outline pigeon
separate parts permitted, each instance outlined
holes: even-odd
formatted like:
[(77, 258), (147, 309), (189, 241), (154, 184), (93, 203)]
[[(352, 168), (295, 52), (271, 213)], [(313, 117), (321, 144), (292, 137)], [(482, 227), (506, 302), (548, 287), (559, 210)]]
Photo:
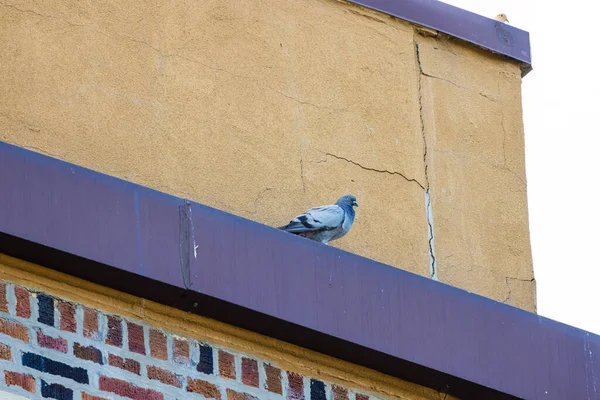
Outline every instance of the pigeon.
[(507, 18), (506, 14), (502, 13), (497, 15), (496, 15), (494, 19), (504, 23), (508, 23), (510, 21)]
[(358, 207), (355, 195), (346, 194), (339, 198), (335, 204), (310, 208), (307, 212), (297, 216), (286, 225), (278, 228), (287, 232), (326, 244), (331, 241), (338, 239), (346, 235), (354, 222), (355, 214), (354, 206)]

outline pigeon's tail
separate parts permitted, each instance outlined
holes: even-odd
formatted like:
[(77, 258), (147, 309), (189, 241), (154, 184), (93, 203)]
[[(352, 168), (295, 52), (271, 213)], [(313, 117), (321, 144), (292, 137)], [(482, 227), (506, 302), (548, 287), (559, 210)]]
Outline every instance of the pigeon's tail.
[(284, 226), (278, 227), (277, 229), (285, 231), (291, 233), (298, 233), (306, 230), (306, 228), (302, 227), (305, 229), (298, 229), (298, 227), (294, 224), (291, 223)]
[(284, 226), (277, 228), (283, 230), (290, 233), (297, 234), (314, 231), (315, 229), (314, 227), (309, 224), (305, 222), (299, 222), (296, 220), (292, 220), (291, 222)]
[(295, 225), (294, 221), (290, 221), (289, 223), (283, 226), (277, 227), (277, 229), (286, 231), (291, 232), (295, 226)]

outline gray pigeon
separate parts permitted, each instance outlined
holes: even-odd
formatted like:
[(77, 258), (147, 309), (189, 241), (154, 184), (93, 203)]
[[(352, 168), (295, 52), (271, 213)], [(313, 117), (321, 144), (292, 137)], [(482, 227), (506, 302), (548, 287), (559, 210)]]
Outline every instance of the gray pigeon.
[(355, 215), (354, 206), (358, 207), (355, 196), (347, 194), (338, 199), (336, 203), (331, 205), (315, 207), (302, 214), (297, 216), (286, 225), (278, 228), (279, 229), (326, 244), (330, 241), (338, 239), (344, 236), (350, 229), (354, 221)]

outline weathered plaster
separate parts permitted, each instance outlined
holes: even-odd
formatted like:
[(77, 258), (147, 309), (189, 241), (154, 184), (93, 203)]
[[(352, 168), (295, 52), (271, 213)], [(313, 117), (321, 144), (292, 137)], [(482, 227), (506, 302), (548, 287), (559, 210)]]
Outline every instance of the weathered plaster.
[(427, 147), (426, 164), (435, 230), (436, 271), (441, 281), (535, 312), (535, 292), (528, 225), (522, 117), (520, 90), (520, 71), (518, 66), (468, 46), (458, 46), (450, 40), (441, 37), (434, 39), (416, 36), (421, 72), (421, 94)]
[[(199, 3), (190, 1), (155, 4), (127, 1), (93, 5), (69, 1), (0, 1), (0, 139), (21, 146), (278, 227), (308, 207), (331, 203), (346, 191), (357, 195), (360, 205), (356, 222), (349, 235), (332, 245), (502, 301), (509, 295), (505, 279), (533, 279), (528, 230), (519, 65), (433, 32), (390, 17), (343, 2), (326, 0), (242, 2), (236, 4), (213, 0)], [(535, 308), (535, 283), (512, 291), (511, 300), (519, 290), (519, 307)]]

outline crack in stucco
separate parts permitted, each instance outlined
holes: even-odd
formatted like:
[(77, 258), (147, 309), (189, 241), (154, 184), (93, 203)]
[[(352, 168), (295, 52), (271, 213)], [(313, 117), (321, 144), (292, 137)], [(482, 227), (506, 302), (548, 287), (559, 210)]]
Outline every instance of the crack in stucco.
[(293, 96), (269, 86), (258, 80), (253, 80), (257, 83), (261, 84), (265, 87), (283, 96), (300, 104), (307, 105), (317, 108), (322, 109), (326, 109), (339, 112), (348, 111), (348, 109), (359, 103), (353, 103), (347, 106), (343, 107), (337, 107), (323, 106), (304, 100), (299, 99)]
[(506, 298), (501, 302), (506, 303), (509, 301), (512, 294), (512, 290), (509, 281), (531, 282), (535, 282), (535, 278), (528, 279), (524, 279), (511, 277), (505, 277), (505, 284), (507, 289), (507, 293)]
[(196, 64), (212, 70), (222, 72), (245, 81), (254, 83), (282, 96), (301, 104), (321, 109), (325, 109), (333, 111), (342, 112), (348, 111), (349, 108), (359, 103), (358, 102), (342, 107), (333, 107), (325, 105), (320, 105), (301, 99), (295, 97), (270, 86), (264, 82), (260, 80), (247, 75), (240, 74), (191, 58), (175, 53), (168, 53), (142, 39), (140, 39), (126, 35), (122, 35), (115, 33), (107, 33), (97, 29), (89, 25), (77, 24), (73, 23), (66, 19), (49, 15), (45, 15), (31, 10), (25, 10), (8, 4), (0, 3), (0, 5), (20, 12), (37, 16), (45, 19), (58, 20), (63, 21), (71, 26), (87, 28), (110, 39), (117, 40), (124, 40), (143, 45), (148, 48), (159, 54), (161, 58), (176, 58)]
[(337, 159), (342, 160), (357, 166), (365, 170), (383, 173), (400, 176), (409, 182), (413, 182), (420, 186), (423, 189), (425, 189), (423, 185), (420, 182), (413, 178), (409, 178), (403, 174), (399, 172), (386, 170), (382, 170), (368, 167), (366, 167), (354, 161), (341, 156), (336, 155), (331, 153), (323, 153), (326, 155)]
[[(465, 90), (471, 90), (471, 88), (459, 85), (451, 80), (437, 76), (426, 73), (421, 70), (421, 75), (434, 79), (440, 80), (449, 83), (457, 88)], [(494, 97), (493, 96), (482, 92), (478, 92), (477, 94), (492, 102), (498, 102), (498, 99)]]
[(301, 179), (302, 187), (304, 194), (306, 191), (306, 189), (304, 175), (303, 163), (303, 159), (301, 157), (300, 162), (300, 175)]
[[(418, 88), (419, 115), (421, 132), (423, 141), (423, 153), (424, 171), (426, 186), (424, 189), (426, 212), (426, 217), (428, 229), (428, 245), (430, 261), (430, 278), (434, 280), (439, 280), (437, 272), (437, 266), (435, 254), (434, 239), (434, 231), (433, 216), (431, 200), (430, 185), (428, 175), (428, 170), (427, 155), (428, 151), (423, 113), (422, 88), (422, 75), (431, 76), (424, 73), (421, 62), (419, 48), (419, 44), (415, 39), (415, 54), (418, 70), (418, 76), (417, 80)], [(448, 82), (456, 86), (458, 86), (449, 80)], [(444, 80), (446, 79), (438, 78)]]
[(480, 92), (477, 94), (493, 102), (498, 102), (498, 100), (497, 98), (492, 96), (492, 95), (481, 92)]
[(163, 58), (177, 58), (202, 66), (211, 70), (221, 72), (229, 75), (233, 77), (241, 79), (247, 82), (251, 82), (268, 89), (286, 98), (301, 104), (321, 109), (327, 109), (333, 111), (343, 112), (347, 110), (358, 103), (354, 103), (344, 107), (334, 107), (321, 105), (297, 98), (284, 92), (272, 87), (264, 82), (248, 75), (239, 74), (220, 67), (202, 62), (192, 58), (186, 57), (180, 54), (174, 53), (167, 53), (159, 48), (154, 46), (143, 40), (128, 36), (119, 35), (113, 36), (100, 31), (94, 30), (98, 33), (115, 40), (126, 40), (146, 46), (157, 53)]
[(254, 214), (257, 212), (258, 204), (259, 201), (265, 193), (271, 190), (275, 190), (274, 189), (273, 187), (266, 187), (266, 188), (261, 190), (258, 194), (255, 200), (254, 199), (254, 204), (253, 211), (250, 211), (250, 213)]
[(386, 24), (386, 21), (380, 19), (362, 12), (348, 8), (347, 11), (355, 15), (366, 18), (366, 19), (377, 22), (378, 23)]
[(13, 9), (19, 12), (34, 15), (45, 19), (54, 20), (58, 20), (63, 21), (70, 25), (71, 26), (78, 26), (80, 27), (85, 25), (83, 25), (75, 24), (63, 18), (39, 13), (33, 10), (22, 9), (14, 5), (4, 3), (0, 3), (0, 5), (4, 7)]
[(501, 120), (501, 124), (503, 137), (502, 143), (503, 159), (503, 166), (506, 167), (507, 165), (506, 145), (506, 131), (504, 119), (504, 114), (502, 110)]
[(0, 113), (0, 117), (3, 117), (10, 121), (16, 122), (22, 125), (27, 129), (33, 132), (39, 133), (41, 130), (41, 128), (33, 127), (27, 123), (27, 122), (17, 118), (15, 118), (10, 115), (2, 113)]
[[(158, 48), (153, 46), (144, 40), (142, 40), (130, 37), (123, 37), (123, 39), (126, 39), (130, 40), (135, 43), (139, 43), (144, 45), (148, 47), (158, 53), (161, 57), (165, 58), (172, 57), (177, 57), (184, 58), (180, 56), (175, 54), (167, 54)], [(111, 36), (106, 35), (109, 37)], [(187, 60), (190, 61), (192, 60)]]
[(431, 198), (429, 190), (424, 191), (426, 207), (426, 216), (428, 228), (428, 243), (430, 259), (430, 278), (434, 280), (439, 280), (437, 272), (437, 262), (435, 254), (435, 246), (433, 226), (433, 215), (431, 202)]
[(505, 118), (503, 105), (501, 101), (501, 123), (503, 138), (502, 144), (503, 158), (503, 163), (502, 167), (509, 172), (514, 176), (525, 186), (528, 186), (525, 180), (509, 167), (507, 162), (508, 160), (506, 152), (506, 145), (507, 135), (505, 123)]
[(223, 68), (218, 67), (210, 64), (204, 63), (192, 58), (186, 57), (180, 54), (172, 53), (164, 53), (161, 49), (150, 44), (144, 40), (137, 39), (132, 37), (124, 36), (120, 36), (114, 37), (102, 32), (97, 32), (109, 38), (120, 40), (128, 40), (146, 46), (159, 54), (163, 58), (177, 58), (202, 66), (211, 70), (221, 72), (229, 75), (233, 77), (241, 79), (245, 81), (254, 83), (280, 95), (297, 103), (321, 109), (325, 109), (333, 111), (342, 112), (346, 111), (358, 103), (354, 103), (344, 107), (338, 107), (324, 106), (300, 99), (274, 88), (262, 81), (248, 75), (238, 74)]
[(272, 87), (264, 82), (248, 75), (237, 74), (229, 70), (205, 63), (201, 62), (197, 60), (174, 53), (167, 53), (143, 40), (125, 36), (114, 37), (102, 32), (98, 32), (108, 37), (114, 39), (127, 40), (144, 45), (155, 51), (163, 58), (178, 58), (215, 71), (222, 72), (236, 78), (244, 80), (248, 82), (252, 82), (258, 85), (266, 88), (286, 98), (294, 101), (300, 104), (306, 105), (317, 108), (340, 112), (348, 111), (348, 109), (359, 103), (354, 103), (344, 107), (334, 107), (321, 105), (297, 98), (284, 92)]
[(452, 81), (448, 79), (428, 74), (428, 73), (423, 72), (419, 57), (418, 48), (418, 44), (416, 44), (417, 48), (417, 60), (419, 64), (420, 72), (421, 75), (424, 76), (434, 79), (441, 80), (445, 82), (449, 83), (458, 88), (468, 90), (469, 88), (462, 86), (459, 85)]

